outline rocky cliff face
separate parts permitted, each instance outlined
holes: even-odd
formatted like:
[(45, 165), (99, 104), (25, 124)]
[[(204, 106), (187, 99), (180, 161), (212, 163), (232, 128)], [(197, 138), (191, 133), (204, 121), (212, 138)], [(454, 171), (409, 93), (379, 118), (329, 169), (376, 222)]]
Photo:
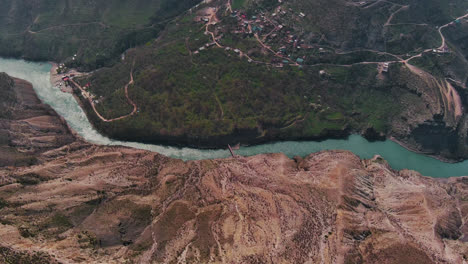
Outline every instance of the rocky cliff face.
[[(49, 121), (59, 117), (51, 111), (48, 119), (43, 122), (44, 126), (61, 127), (60, 133), (48, 134), (52, 142), (64, 137), (74, 138), (62, 144), (45, 146), (31, 143), (36, 160), (32, 166), (0, 167), (0, 262), (13, 263), (306, 263), (464, 263), (468, 255), (467, 233), (468, 198), (468, 178), (440, 180), (424, 177), (413, 171), (394, 171), (379, 157), (364, 161), (347, 151), (327, 151), (292, 160), (281, 154), (271, 154), (227, 159), (183, 162), (154, 153), (122, 147), (108, 147), (89, 144), (73, 137), (63, 124)], [(17, 105), (24, 105), (24, 98), (18, 95), (21, 86), (33, 96), (31, 86), (18, 80), (7, 79), (11, 85), (4, 85), (16, 93)], [(33, 126), (25, 126), (18, 132), (11, 126), (4, 129), (14, 135), (39, 135), (40, 130)], [(11, 139), (5, 144), (21, 153), (24, 146)], [(0, 122), (13, 122), (10, 118)]]
[(30, 84), (22, 80), (11, 78), (5, 74), (0, 74), (0, 86), (1, 92), (0, 105), (1, 109), (0, 120), (0, 166), (8, 166), (29, 165), (37, 163), (40, 158), (38, 154), (53, 149), (72, 143), (76, 140), (75, 136), (70, 131), (63, 118), (57, 115), (51, 107), (40, 102)]
[(397, 104), (401, 105), (403, 109), (399, 115), (393, 118), (389, 135), (395, 138), (413, 150), (437, 156), (443, 159), (454, 160), (462, 160), (468, 155), (467, 134), (468, 120), (463, 109), (462, 101), (462, 97), (458, 96), (456, 86), (446, 80), (439, 80), (424, 70), (409, 65), (401, 67), (403, 79), (411, 80), (406, 85), (411, 92), (411, 96), (404, 96)]

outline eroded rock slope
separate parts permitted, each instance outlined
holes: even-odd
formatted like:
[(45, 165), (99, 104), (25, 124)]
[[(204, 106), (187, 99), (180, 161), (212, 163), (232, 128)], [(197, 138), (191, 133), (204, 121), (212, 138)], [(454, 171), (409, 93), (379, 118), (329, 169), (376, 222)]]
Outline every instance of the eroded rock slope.
[[(24, 153), (26, 145), (17, 143), (17, 135), (48, 135), (51, 142), (62, 142), (42, 145), (32, 144), (36, 159), (30, 166), (0, 167), (0, 262), (13, 263), (367, 263), (464, 263), (468, 255), (468, 225), (466, 221), (468, 213), (468, 178), (440, 180), (424, 177), (413, 171), (394, 171), (379, 157), (369, 160), (361, 160), (348, 151), (329, 151), (312, 154), (304, 158), (289, 159), (281, 153), (227, 159), (183, 162), (150, 152), (121, 147), (98, 146), (86, 143), (70, 134), (64, 123), (51, 122), (58, 116), (52, 111), (43, 126), (61, 127), (61, 132), (42, 131), (21, 121), (22, 127), (19, 133), (12, 125), (3, 129), (13, 135), (3, 143), (19, 153)], [(17, 92), (33, 91), (31, 87), (23, 82), (3, 76), (8, 84), (1, 87), (13, 92), (18, 103), (3, 108), (23, 109), (25, 100)], [(14, 122), (12, 117), (1, 118), (2, 123)], [(61, 138), (74, 139), (65, 142)]]

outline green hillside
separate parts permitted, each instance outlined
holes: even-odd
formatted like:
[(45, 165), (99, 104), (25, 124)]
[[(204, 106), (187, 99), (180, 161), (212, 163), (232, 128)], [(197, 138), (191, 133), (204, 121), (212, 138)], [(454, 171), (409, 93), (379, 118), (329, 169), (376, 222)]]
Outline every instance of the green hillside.
[[(135, 83), (130, 89), (130, 96), (139, 107), (139, 113), (131, 118), (109, 123), (94, 121), (101, 131), (113, 137), (130, 140), (213, 146), (236, 142), (261, 142), (266, 140), (308, 138), (340, 137), (352, 131), (361, 132), (372, 138), (401, 133), (403, 127), (411, 126), (409, 119), (423, 120), (431, 110), (427, 109), (413, 115), (414, 108), (426, 109), (426, 104), (436, 104), (439, 96), (435, 86), (430, 86), (404, 66), (403, 60), (422, 52), (422, 58), (415, 58), (410, 61), (441, 79), (448, 74), (456, 79), (466, 81), (467, 63), (454, 51), (445, 55), (431, 55), (432, 49), (440, 46), (441, 38), (436, 25), (440, 26), (463, 14), (468, 5), (465, 1), (452, 0), (442, 4), (444, 8), (431, 13), (417, 1), (403, 1), (392, 3), (384, 1), (368, 1), (364, 4), (340, 0), (297, 1), (291, 0), (281, 4), (276, 1), (233, 1), (231, 11), (225, 1), (216, 1), (202, 5), (193, 13), (184, 15), (168, 25), (163, 36), (155, 43), (142, 46), (128, 52), (127, 60), (112, 68), (102, 69), (83, 81), (92, 83), (91, 92), (100, 98), (98, 109), (105, 117), (114, 118), (129, 112), (122, 91), (133, 65)], [(209, 8), (216, 8), (216, 24), (206, 26)], [(390, 62), (388, 73), (379, 73), (379, 63)], [(433, 99), (424, 99), (426, 94), (432, 94)], [(408, 21), (410, 17), (422, 22)], [(430, 1), (429, 6), (435, 5), (437, 1)], [(214, 44), (212, 34), (218, 39)]]
[[(81, 69), (100, 69), (77, 81), (88, 85), (97, 111), (106, 118), (119, 120), (103, 123), (88, 104), (86, 109), (92, 122), (102, 133), (118, 139), (209, 147), (219, 147), (229, 143), (258, 143), (271, 140), (296, 139), (320, 139), (345, 136), (351, 133), (361, 133), (371, 139), (381, 139), (392, 136), (420, 151), (444, 155), (453, 158), (468, 157), (468, 121), (466, 117), (468, 68), (466, 39), (468, 34), (467, 0), (405, 0), (385, 1), (317, 0), (313, 1), (293, 0), (221, 0), (205, 1), (188, 11), (200, 1), (147, 0), (79, 1), (8, 1), (0, 3), (0, 54), (35, 59), (60, 61)], [(128, 99), (124, 89), (131, 73), (135, 82), (128, 87)], [(130, 100), (137, 105), (138, 111), (127, 117), (134, 107)], [(75, 62), (70, 58), (77, 53)], [(442, 35), (446, 41), (442, 48)]]
[(73, 55), (77, 53), (77, 58), (73, 65), (86, 69), (93, 69), (108, 65), (118, 60), (121, 53), (127, 49), (144, 43), (156, 37), (165, 24), (165, 20), (179, 14), (198, 1), (194, 0), (180, 1), (177, 5), (169, 4), (174, 1), (164, 0), (80, 0), (75, 1), (51, 0), (32, 1), (28, 0), (6, 0), (0, 2), (0, 56), (22, 57), (34, 60), (53, 60), (57, 61), (70, 60)]

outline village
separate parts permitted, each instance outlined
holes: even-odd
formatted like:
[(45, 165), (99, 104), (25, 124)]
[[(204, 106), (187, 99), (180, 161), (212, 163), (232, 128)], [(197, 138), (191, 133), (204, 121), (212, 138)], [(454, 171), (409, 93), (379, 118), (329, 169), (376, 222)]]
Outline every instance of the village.
[[(336, 78), (333, 72), (328, 67), (333, 66), (349, 67), (360, 64), (376, 65), (377, 78), (385, 80), (385, 76), (392, 69), (391, 65), (397, 63), (405, 64), (409, 61), (430, 52), (442, 56), (451, 52), (444, 39), (441, 30), (446, 27), (456, 27), (464, 17), (437, 28), (443, 40), (442, 45), (436, 48), (426, 49), (414, 56), (416, 52), (403, 55), (396, 55), (376, 50), (365, 50), (382, 55), (389, 55), (395, 58), (385, 58), (366, 61), (363, 59), (340, 64), (333, 62), (333, 58), (359, 51), (342, 51), (319, 41), (311, 41), (310, 36), (301, 26), (301, 22), (311, 17), (307, 12), (290, 8), (286, 0), (278, 0), (278, 5), (268, 10), (259, 9), (247, 11), (240, 8), (232, 10), (231, 0), (227, 0), (226, 9), (222, 6), (210, 6), (208, 1), (204, 1), (191, 19), (196, 23), (202, 25), (200, 29), (206, 37), (201, 39), (196, 46), (186, 44), (191, 56), (196, 56), (213, 48), (221, 49), (230, 56), (236, 56), (250, 63), (266, 65), (270, 68), (296, 67), (300, 69), (304, 67), (316, 67), (317, 74), (323, 80)], [(65, 64), (57, 65), (55, 85), (63, 92), (80, 94), (85, 100), (89, 102), (98, 116), (105, 122), (115, 121), (130, 116), (139, 112), (137, 106), (128, 96), (128, 86), (133, 83), (133, 72), (130, 72), (130, 81), (125, 87), (126, 97), (133, 110), (130, 114), (112, 119), (107, 119), (98, 113), (96, 106), (104, 101), (104, 97), (93, 94), (90, 89), (92, 83), (78, 84), (75, 79), (83, 74), (67, 68)], [(359, 5), (372, 3), (370, 1), (360, 1)], [(69, 61), (76, 61), (76, 53)], [(122, 60), (125, 60), (125, 54), (122, 54)]]
[[(194, 20), (195, 22), (204, 23), (206, 27), (205, 34), (212, 36), (211, 41), (198, 48), (192, 54), (198, 54), (209, 48), (216, 46), (225, 49), (226, 52), (233, 52), (247, 59), (249, 63), (254, 63), (270, 65), (279, 68), (286, 66), (294, 66), (298, 67), (307, 66), (310, 58), (333, 53), (334, 49), (318, 44), (307, 43), (303, 37), (305, 31), (297, 29), (297, 22), (308, 18), (305, 12), (295, 11), (285, 5), (287, 2), (283, 0), (278, 0), (279, 5), (270, 12), (257, 10), (254, 14), (248, 15), (244, 10), (232, 10), (228, 0), (228, 10), (231, 12), (227, 15), (214, 7), (210, 7), (200, 10)], [(259, 56), (251, 55), (250, 52), (236, 47), (224, 45), (224, 39), (255, 40), (259, 46), (269, 53), (263, 53)], [(218, 19), (218, 15), (224, 18), (221, 20)]]
[[(194, 56), (212, 48), (222, 48), (225, 52), (234, 54), (252, 63), (267, 65), (278, 68), (289, 66), (301, 68), (307, 66), (311, 66), (323, 64), (318, 58), (331, 54), (335, 56), (339, 55), (335, 49), (315, 43), (306, 42), (304, 38), (304, 31), (297, 28), (300, 21), (306, 19), (309, 14), (288, 8), (287, 0), (278, 0), (278, 6), (269, 11), (262, 10), (248, 11), (241, 9), (233, 9), (231, 5), (232, 0), (228, 0), (226, 10), (220, 7), (209, 6), (210, 1), (204, 1), (196, 7), (202, 6), (196, 13), (193, 21), (203, 24), (205, 29), (204, 34), (211, 39), (191, 52)], [(70, 81), (80, 73), (68, 69), (63, 63), (57, 67), (57, 75), (62, 77), (56, 81), (56, 86), (63, 92), (71, 93)], [(388, 73), (390, 64), (396, 62), (404, 62), (419, 56), (420, 54), (412, 57), (407, 54), (410, 58), (406, 60), (397, 56), (399, 60), (389, 61), (362, 62), (363, 64), (370, 63), (375, 64), (379, 74)], [(447, 54), (451, 52), (444, 40), (440, 47), (426, 50), (422, 53), (430, 52), (441, 55)], [(88, 90), (91, 84), (87, 83), (81, 92), (82, 96), (91, 100), (97, 105), (100, 101)], [(256, 48), (251, 47), (242, 49), (235, 44), (246, 40), (250, 43), (256, 42)], [(355, 6), (364, 6), (372, 4), (377, 1), (351, 1)], [(436, 29), (440, 30), (445, 27), (454, 27), (461, 23), (461, 18)], [(327, 71), (320, 69), (320, 75), (324, 76)], [(263, 52), (251, 52), (253, 50), (261, 48)], [(75, 61), (76, 54), (70, 60)], [(203, 8), (204, 4), (208, 6)]]
[[(91, 92), (91, 82), (88, 81), (86, 84), (82, 85), (83, 79), (75, 80), (76, 78), (85, 76), (89, 73), (80, 72), (75, 69), (68, 68), (65, 63), (52, 66), (51, 73), (51, 81), (55, 86), (63, 92), (82, 96), (86, 103), (87, 101), (98, 117), (104, 122), (114, 122), (134, 115), (140, 112), (136, 104), (129, 96), (128, 87), (134, 83), (133, 74), (133, 68), (130, 72), (130, 81), (124, 86), (125, 96), (129, 104), (134, 109), (129, 113), (118, 117), (107, 119), (97, 110), (97, 105), (105, 99), (103, 96), (97, 96)], [(75, 54), (72, 58), (73, 62), (75, 60), (77, 55)], [(124, 55), (122, 55), (122, 60), (124, 60)]]
[[(76, 82), (73, 80), (78, 77), (85, 76), (86, 74), (73, 69), (68, 68), (64, 63), (60, 64), (56, 65), (52, 68), (52, 82), (56, 88), (60, 89), (63, 93), (73, 93), (74, 87), (77, 88)], [(89, 89), (91, 85), (89, 82), (87, 84), (81, 87), (77, 90), (84, 98), (88, 100), (92, 100), (94, 104), (99, 104), (99, 100), (98, 100), (96, 95), (92, 94)], [(77, 57), (75, 54), (73, 58)]]
[[(211, 7), (201, 8), (194, 19), (195, 22), (204, 24), (206, 35), (210, 37), (210, 41), (194, 50), (192, 54), (196, 55), (210, 48), (222, 48), (227, 52), (236, 54), (250, 63), (262, 64), (280, 68), (287, 66), (301, 67), (327, 64), (322, 62), (321, 57), (327, 58), (327, 54), (334, 56), (341, 55), (333, 48), (316, 43), (305, 42), (304, 31), (299, 29), (296, 22), (307, 19), (307, 12), (296, 11), (288, 7), (286, 0), (278, 0), (279, 5), (270, 11), (257, 10), (252, 14), (241, 9), (233, 10), (229, 0), (225, 11), (221, 8)], [(430, 52), (443, 55), (451, 52), (444, 39), (441, 47), (426, 50), (415, 56), (409, 54), (403, 55), (394, 55), (397, 59), (389, 61), (369, 61), (359, 62), (354, 64), (375, 64), (379, 74), (386, 73), (390, 70), (389, 64), (399, 62), (404, 63), (425, 53)], [(262, 52), (256, 52), (254, 47), (244, 50), (235, 46), (236, 42), (248, 41), (248, 43), (257, 42), (256, 48), (262, 48)], [(351, 1), (354, 5), (362, 7), (376, 3), (376, 1)], [(448, 26), (453, 27), (460, 23), (460, 18), (439, 28), (439, 34), (443, 36), (440, 30)], [(370, 51), (377, 53), (386, 53), (378, 51)], [(404, 61), (403, 56), (409, 58)], [(350, 66), (349, 63), (341, 66)]]
[[(194, 20), (206, 24), (205, 35), (212, 35), (212, 41), (200, 47), (192, 53), (197, 54), (213, 46), (224, 48), (226, 52), (232, 52), (237, 54), (241, 57), (245, 57), (250, 62), (271, 65), (281, 68), (286, 65), (297, 66), (301, 66), (305, 60), (305, 55), (298, 56), (297, 53), (302, 49), (312, 49), (312, 45), (306, 45), (299, 35), (295, 34), (293, 29), (288, 26), (288, 21), (305, 18), (306, 14), (300, 12), (296, 14), (290, 9), (285, 9), (280, 5), (271, 13), (260, 11), (250, 16), (245, 12), (241, 10), (234, 10), (221, 21), (217, 19), (218, 10), (211, 8), (202, 9)], [(223, 40), (227, 35), (229, 38), (242, 39), (250, 38), (256, 40), (258, 45), (268, 51), (269, 55), (253, 58), (248, 51), (244, 51), (236, 47), (227, 46), (223, 45)], [(319, 48), (321, 52), (325, 52), (324, 48)], [(279, 3), (284, 2), (280, 0)]]

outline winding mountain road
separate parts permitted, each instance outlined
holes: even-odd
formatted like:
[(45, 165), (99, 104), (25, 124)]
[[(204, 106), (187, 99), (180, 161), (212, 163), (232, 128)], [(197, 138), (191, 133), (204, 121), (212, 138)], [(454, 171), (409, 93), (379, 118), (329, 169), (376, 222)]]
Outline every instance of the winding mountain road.
[(438, 48), (441, 49), (445, 46), (446, 42), (446, 40), (442, 32), (442, 29), (445, 28), (455, 21), (468, 17), (468, 14), (464, 14), (466, 15), (459, 17), (452, 21), (438, 28), (440, 29), (438, 30), (440, 35), (442, 39), (442, 43), (440, 47)]
[[(133, 107), (133, 111), (130, 113), (126, 115), (111, 119), (107, 119), (101, 115), (98, 111), (94, 102), (91, 97), (87, 97), (88, 100), (97, 116), (104, 122), (112, 122), (124, 119), (133, 115), (137, 113), (138, 109), (137, 105), (130, 99), (128, 91), (128, 87), (134, 83), (133, 72), (133, 68), (130, 74), (130, 81), (125, 86), (125, 95), (128, 101)], [(73, 80), (70, 80), (74, 85), (80, 89), (82, 93), (83, 93), (87, 92), (80, 85)]]

